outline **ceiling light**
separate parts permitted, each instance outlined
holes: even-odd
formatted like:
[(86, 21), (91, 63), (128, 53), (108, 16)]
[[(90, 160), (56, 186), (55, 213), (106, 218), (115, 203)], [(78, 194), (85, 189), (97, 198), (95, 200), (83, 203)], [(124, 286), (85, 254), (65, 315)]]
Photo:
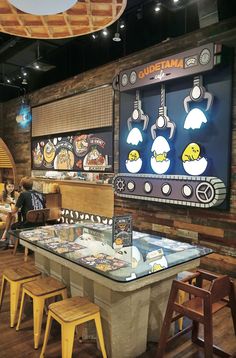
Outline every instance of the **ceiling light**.
[(122, 20), (120, 22), (120, 29), (126, 28), (125, 27), (125, 22), (126, 21)]
[(103, 35), (106, 36), (108, 35), (108, 32), (106, 28), (104, 28), (102, 32)]
[(97, 35), (96, 34), (92, 34), (92, 38), (95, 39), (97, 38)]
[(66, 11), (72, 7), (77, 3), (77, 0), (43, 0), (39, 1), (25, 0), (8, 0), (12, 5), (23, 12), (35, 15), (54, 15)]
[(22, 85), (27, 85), (28, 83), (26, 78), (23, 78), (22, 83), (21, 81)]
[(6, 83), (11, 83), (11, 80), (9, 79), (5, 80), (8, 82)]
[(38, 69), (40, 69), (40, 66), (37, 64), (35, 64), (35, 68)]
[(180, 1), (178, 0), (173, 0), (174, 3), (178, 3)]
[(119, 32), (116, 32), (113, 38), (113, 41), (118, 42), (122, 41), (121, 40), (121, 38)]
[(154, 12), (159, 12), (161, 9), (161, 5), (158, 3), (157, 3), (154, 9), (156, 11)]

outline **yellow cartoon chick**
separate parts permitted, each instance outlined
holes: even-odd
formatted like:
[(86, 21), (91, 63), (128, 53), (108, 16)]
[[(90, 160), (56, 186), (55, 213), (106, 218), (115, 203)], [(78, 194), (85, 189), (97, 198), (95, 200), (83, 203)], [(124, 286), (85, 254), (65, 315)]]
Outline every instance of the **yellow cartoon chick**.
[(187, 146), (184, 150), (182, 154), (182, 160), (183, 162), (195, 160), (202, 158), (200, 156), (200, 146), (196, 143), (191, 143), (187, 145)]
[(155, 158), (157, 162), (161, 162), (165, 161), (167, 157), (167, 153), (166, 152), (160, 153), (162, 154), (157, 154), (155, 150), (153, 154), (153, 155)]
[(129, 153), (128, 157), (129, 161), (134, 161), (138, 160), (140, 156), (139, 157), (139, 152), (137, 150), (133, 150)]

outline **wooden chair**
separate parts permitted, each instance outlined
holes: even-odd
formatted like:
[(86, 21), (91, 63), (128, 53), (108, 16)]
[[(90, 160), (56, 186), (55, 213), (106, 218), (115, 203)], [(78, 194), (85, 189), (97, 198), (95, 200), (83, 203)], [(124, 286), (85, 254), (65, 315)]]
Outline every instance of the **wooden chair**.
[[(31, 210), (27, 212), (26, 216), (26, 220), (28, 224), (29, 222), (29, 227), (40, 226), (44, 226), (49, 218), (50, 213), (50, 209), (49, 208), (45, 208), (43, 209)], [(16, 251), (19, 243), (19, 239), (18, 236), (15, 240), (14, 246), (13, 255), (16, 255)], [(24, 260), (26, 263), (27, 259), (28, 253), (28, 248), (25, 248)]]
[[(156, 358), (163, 358), (167, 342), (168, 342), (182, 333), (189, 331), (189, 327), (169, 338), (168, 337), (169, 329), (172, 322), (177, 320), (181, 317), (186, 316), (194, 322), (191, 327), (192, 331), (192, 341), (204, 347), (205, 354), (205, 358), (213, 358), (213, 353), (225, 357), (230, 357), (230, 355), (219, 348), (213, 345), (213, 314), (227, 306), (231, 307), (231, 312), (233, 321), (235, 334), (236, 334), (236, 300), (233, 282), (232, 282), (228, 276), (221, 276), (202, 270), (198, 270), (197, 272), (187, 277), (181, 281), (173, 280), (165, 316), (163, 323), (156, 355)], [(180, 304), (178, 300), (180, 290), (188, 294), (186, 301)], [(202, 323), (204, 327), (204, 340), (202, 340), (198, 337), (199, 329), (199, 323)], [(190, 283), (196, 277), (196, 287)], [(209, 287), (205, 288), (205, 282), (209, 281)]]
[(61, 325), (61, 332), (62, 358), (71, 358), (72, 356), (75, 328), (79, 325), (81, 325), (89, 321), (94, 320), (95, 322), (97, 333), (98, 338), (103, 358), (107, 358), (104, 341), (99, 308), (97, 305), (91, 302), (87, 298), (81, 297), (72, 297), (49, 305), (49, 309), (45, 334), (44, 341), (41, 353), (40, 358), (44, 357), (53, 318)]
[(16, 327), (16, 331), (20, 330), (20, 325), (23, 311), (25, 295), (27, 295), (32, 298), (33, 302), (33, 314), (34, 336), (34, 348), (37, 349), (39, 344), (42, 322), (44, 305), (46, 299), (58, 296), (60, 296), (64, 299), (67, 298), (67, 290), (65, 285), (59, 281), (51, 277), (48, 277), (40, 279), (34, 281), (23, 284), (22, 296), (19, 315), (18, 322)]
[(14, 269), (12, 268), (4, 269), (2, 276), (2, 281), (0, 297), (0, 310), (2, 305), (2, 304), (6, 286), (7, 281), (10, 286), (10, 327), (13, 327), (15, 323), (17, 309), (18, 305), (20, 290), (22, 285), (27, 282), (35, 280), (41, 275), (41, 272), (37, 270), (34, 266), (28, 264), (24, 264), (19, 267)]

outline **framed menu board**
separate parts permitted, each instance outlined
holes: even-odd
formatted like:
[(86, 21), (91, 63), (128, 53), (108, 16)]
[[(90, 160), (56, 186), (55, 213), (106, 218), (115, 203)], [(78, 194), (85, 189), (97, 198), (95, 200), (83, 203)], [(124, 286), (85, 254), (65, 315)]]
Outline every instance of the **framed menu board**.
[(69, 134), (46, 137), (36, 137), (32, 139), (31, 147), (32, 161), (32, 169), (43, 170), (72, 171), (113, 172), (113, 133), (111, 128), (107, 128), (102, 131), (95, 131), (92, 133), (84, 132), (80, 132)]

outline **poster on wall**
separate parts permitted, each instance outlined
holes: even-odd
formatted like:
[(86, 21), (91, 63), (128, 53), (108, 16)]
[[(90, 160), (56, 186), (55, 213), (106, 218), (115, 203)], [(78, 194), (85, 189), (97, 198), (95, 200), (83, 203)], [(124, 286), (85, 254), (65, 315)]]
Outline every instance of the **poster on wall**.
[(214, 44), (209, 44), (131, 69), (124, 70), (120, 73), (117, 88), (120, 92), (120, 146), (119, 169), (120, 173), (115, 176), (113, 183), (116, 194), (123, 197), (205, 208), (216, 207), (226, 209), (228, 205), (227, 200), (230, 181), (231, 151), (232, 85), (232, 54), (230, 50)]
[(32, 138), (32, 143), (31, 147), (32, 151), (32, 169), (73, 171), (112, 172), (113, 170), (113, 141), (112, 130), (110, 129), (104, 132), (88, 133), (74, 133), (71, 135), (59, 135), (49, 138), (43, 137)]

